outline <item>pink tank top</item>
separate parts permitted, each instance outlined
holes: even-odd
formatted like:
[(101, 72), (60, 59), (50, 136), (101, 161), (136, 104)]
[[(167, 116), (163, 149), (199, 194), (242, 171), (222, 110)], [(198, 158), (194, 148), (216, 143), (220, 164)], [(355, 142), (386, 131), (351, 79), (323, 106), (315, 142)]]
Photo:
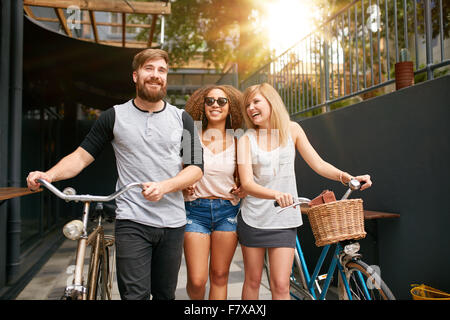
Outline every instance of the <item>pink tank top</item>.
[(229, 192), (235, 184), (234, 179), (234, 173), (236, 164), (235, 139), (232, 139), (233, 143), (228, 148), (221, 152), (215, 154), (207, 147), (202, 144), (204, 152), (203, 156), (204, 164), (204, 171), (202, 179), (195, 184), (194, 185), (194, 194), (191, 196), (185, 196), (185, 201), (192, 201), (198, 198), (215, 197), (227, 199), (234, 205), (238, 204), (240, 199)]

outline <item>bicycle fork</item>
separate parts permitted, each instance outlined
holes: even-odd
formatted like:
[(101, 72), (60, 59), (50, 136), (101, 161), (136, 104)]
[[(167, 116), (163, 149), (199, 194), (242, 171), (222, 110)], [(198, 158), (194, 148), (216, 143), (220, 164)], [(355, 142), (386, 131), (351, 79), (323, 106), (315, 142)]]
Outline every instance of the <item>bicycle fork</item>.
[(87, 296), (87, 289), (83, 285), (83, 271), (86, 249), (88, 241), (87, 236), (87, 228), (89, 212), (90, 202), (85, 202), (83, 212), (83, 233), (78, 242), (77, 252), (76, 257), (76, 264), (74, 272), (74, 276), (73, 285), (66, 288), (65, 295), (69, 294), (72, 298), (75, 293), (75, 297), (79, 299), (81, 294), (82, 300), (86, 300)]
[[(108, 261), (106, 258), (106, 249), (104, 245), (104, 234), (103, 227), (101, 223), (102, 218), (99, 216), (99, 220), (98, 225), (91, 234), (88, 239), (88, 245), (91, 245), (92, 250), (91, 252), (90, 269), (88, 281), (89, 292), (88, 293), (88, 300), (95, 300), (97, 290), (103, 290), (103, 291), (108, 299), (111, 299), (110, 292), (108, 285), (104, 280), (102, 283), (103, 288), (97, 288), (98, 280), (100, 276), (104, 279), (108, 279), (108, 270), (107, 265)], [(101, 274), (97, 273), (100, 263), (100, 259), (102, 259), (101, 270), (100, 269)]]

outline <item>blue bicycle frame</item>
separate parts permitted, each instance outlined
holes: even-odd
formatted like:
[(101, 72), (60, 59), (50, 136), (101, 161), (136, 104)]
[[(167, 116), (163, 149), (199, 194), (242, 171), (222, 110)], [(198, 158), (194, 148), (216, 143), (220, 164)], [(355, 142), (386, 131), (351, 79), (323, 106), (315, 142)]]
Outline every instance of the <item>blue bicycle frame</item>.
[[(310, 275), (307, 267), (298, 236), (296, 237), (296, 248), (299, 255), (301, 266), (304, 271), (305, 281), (306, 281), (308, 290), (313, 297), (317, 300), (316, 293), (314, 289), (314, 283), (320, 271), (331, 245), (327, 245), (323, 247), (321, 254), (318, 260), (312, 275)], [(335, 270), (337, 265), (349, 300), (352, 300), (352, 296), (349, 285), (344, 272), (343, 267), (338, 261), (339, 257), (338, 256), (342, 249), (341, 243), (336, 243), (332, 260), (329, 266), (326, 279), (320, 295), (319, 300), (324, 300), (333, 276)], [(364, 292), (366, 299), (371, 300), (367, 287), (361, 272), (357, 271), (358, 280)], [(291, 293), (294, 298), (298, 298), (296, 296)]]

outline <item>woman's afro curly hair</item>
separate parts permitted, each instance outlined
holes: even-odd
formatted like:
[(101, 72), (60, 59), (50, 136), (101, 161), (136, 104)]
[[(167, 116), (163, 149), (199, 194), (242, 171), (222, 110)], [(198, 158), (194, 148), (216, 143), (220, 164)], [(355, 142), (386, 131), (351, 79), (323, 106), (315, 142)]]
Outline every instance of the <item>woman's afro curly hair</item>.
[(197, 90), (191, 95), (186, 104), (185, 109), (192, 117), (194, 121), (202, 121), (202, 128), (205, 129), (207, 124), (207, 119), (205, 115), (205, 108), (204, 99), (212, 89), (221, 89), (225, 94), (229, 101), (229, 114), (231, 117), (231, 124), (227, 125), (227, 129), (237, 129), (242, 128), (243, 120), (242, 111), (243, 95), (239, 90), (230, 85), (208, 85)]

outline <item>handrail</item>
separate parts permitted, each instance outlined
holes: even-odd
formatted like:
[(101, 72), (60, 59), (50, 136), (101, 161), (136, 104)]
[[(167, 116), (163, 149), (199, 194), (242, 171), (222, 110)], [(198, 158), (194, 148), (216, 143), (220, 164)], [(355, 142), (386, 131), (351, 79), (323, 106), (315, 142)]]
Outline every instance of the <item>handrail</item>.
[[(401, 61), (400, 49), (404, 48), (409, 52), (415, 68), (415, 75), (425, 74), (427, 81), (435, 77), (435, 70), (449, 65), (447, 40), (443, 34), (450, 32), (444, 29), (443, 0), (437, 0), (433, 11), (430, 0), (425, 0), (421, 3), (411, 0), (356, 0), (347, 5), (331, 16), (317, 28), (270, 62), (259, 69), (240, 83), (240, 89), (244, 90), (251, 85), (268, 82), (278, 90), (291, 116), (306, 116), (328, 111), (338, 103), (343, 104), (348, 103), (347, 99), (353, 98), (353, 103), (363, 100), (355, 97), (376, 90), (386, 93), (393, 89), (389, 87), (395, 82), (393, 72), (394, 64)], [(433, 42), (437, 56), (433, 57)]]

